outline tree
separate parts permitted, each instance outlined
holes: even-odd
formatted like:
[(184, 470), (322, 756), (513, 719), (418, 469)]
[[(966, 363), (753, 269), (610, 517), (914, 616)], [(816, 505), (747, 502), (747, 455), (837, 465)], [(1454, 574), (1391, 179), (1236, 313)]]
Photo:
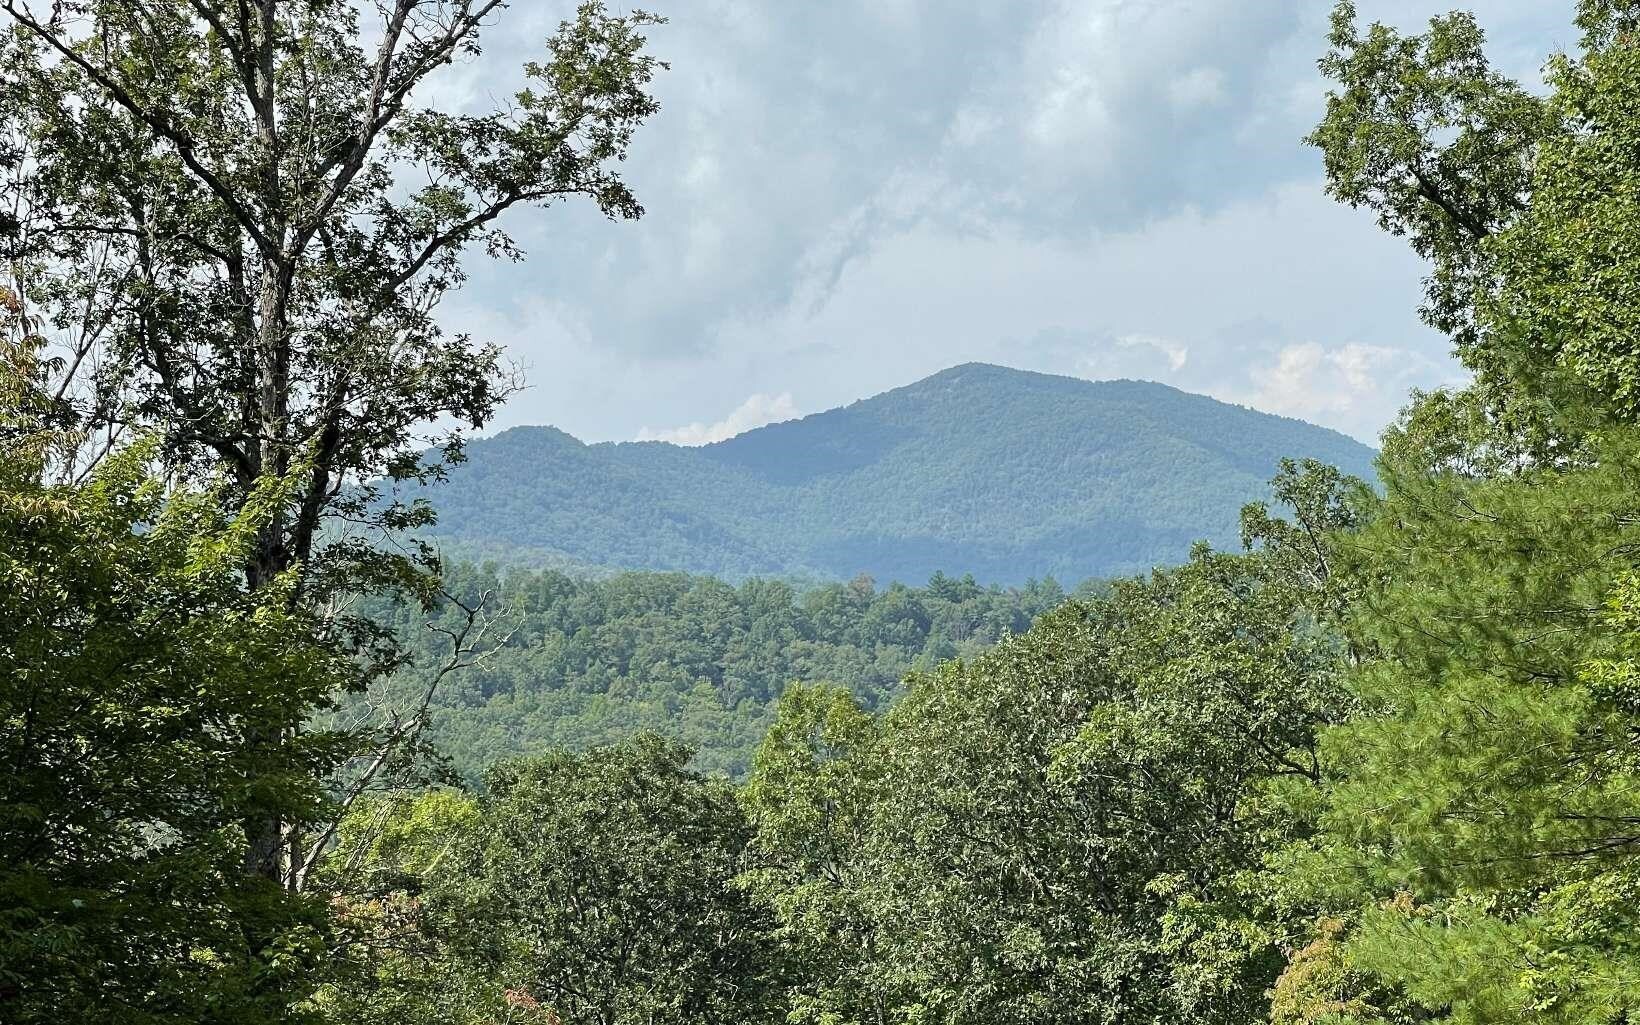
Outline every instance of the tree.
[[(382, 495), (380, 483), (437, 480), (443, 461), (421, 458), (430, 424), (450, 425), (440, 444), (445, 458), (458, 458), (463, 428), (483, 425), (510, 389), (497, 348), (439, 330), (435, 307), (462, 279), (461, 254), (474, 247), (508, 259), (521, 254), (496, 223), (511, 208), (586, 196), (611, 218), (637, 217), (642, 210), (615, 170), (638, 126), (657, 109), (646, 88), (659, 63), (642, 51), (649, 14), (609, 15), (598, 2), (584, 2), (524, 71), (526, 84), (503, 109), (470, 115), (423, 103), (441, 68), (478, 56), (480, 29), (504, 7), (499, 0), (397, 0), (361, 7), (345, 2), (75, 0), (39, 10), (27, 0), (3, 0), (13, 28), (0, 41), (0, 89), (5, 95), (0, 154), (11, 213), (2, 226), (12, 287), (30, 321), (65, 348), (55, 391), (74, 403), (90, 435), (157, 430), (171, 471), (226, 482), (217, 492), (224, 509), (241, 510), (272, 480), (300, 479), (260, 519), (240, 570), (252, 591), (290, 578), (289, 601), (315, 606), (361, 589), (400, 584), (426, 594), (414, 570), (430, 553), (394, 554), (375, 534), (429, 522), (426, 505)], [(256, 825), (247, 868), (296, 886), (303, 860), (289, 824), (273, 819)], [(367, 622), (341, 615), (330, 626), (383, 669), (397, 657)], [(273, 733), (297, 730), (311, 709), (296, 709)]]
[(1359, 534), (1343, 542), (1343, 570), (1361, 583), (1346, 626), (1359, 647), (1373, 654), (1350, 678), (1362, 708), (1353, 721), (1324, 730), (1320, 834), (1292, 854), (1292, 870), (1339, 924), (1332, 941), (1355, 975), (1333, 980), (1334, 996), (1359, 1003), (1364, 1021), (1381, 999), (1361, 997), (1373, 989), (1419, 1008), (1421, 1020), (1619, 1022), (1640, 1007), (1640, 950), (1633, 945), (1633, 896), (1640, 881), (1635, 729), (1633, 582), (1633, 497), (1640, 489), (1640, 450), (1629, 432), (1605, 437), (1588, 468), (1541, 468), (1487, 481), (1384, 466), (1388, 493)]
[(336, 914), (336, 939), (331, 951), (337, 967), (315, 997), (327, 1020), (350, 1025), (492, 1025), (497, 1022), (549, 1022), (496, 978), (465, 960), (428, 926), (425, 900), (429, 883), (440, 874), (479, 825), (477, 802), (469, 793), (436, 789), (414, 794), (401, 791), (372, 797), (356, 804), (341, 821), (336, 855), (321, 868)]
[[(1386, 437), (1379, 471), (1387, 493), (1364, 510), (1366, 526), (1339, 539), (1341, 575), (1354, 598), (1340, 619), (1359, 660), (1347, 680), (1358, 714), (1322, 732), (1321, 786), (1288, 795), (1319, 829), (1284, 856), (1280, 882), (1325, 913), (1276, 988), (1280, 1021), (1628, 1022), (1640, 1008), (1632, 906), (1640, 875), (1636, 857), (1633, 589), (1637, 387), (1632, 345), (1637, 246), (1631, 217), (1638, 82), (1632, 5), (1587, 0), (1577, 6), (1583, 51), (1550, 62), (1551, 96), (1534, 100), (1486, 69), (1475, 24), (1461, 15), (1435, 20), (1428, 36), (1403, 41), (1381, 26), (1357, 35), (1349, 5), (1339, 5), (1328, 68), (1343, 85), (1317, 135), (1337, 195), (1376, 206), (1389, 230), (1407, 231), (1436, 265), (1430, 297), (1478, 380), (1471, 390), (1422, 396)], [(1433, 195), (1415, 193), (1406, 178), (1420, 154), (1442, 160), (1449, 177)], [(1462, 232), (1464, 210), (1484, 209), (1483, 231)], [(1435, 109), (1448, 114), (1420, 123), (1405, 111)]]
[[(370, 701), (412, 708), (434, 689), (424, 741), (436, 745), (457, 775), (475, 786), (493, 762), (554, 747), (585, 750), (652, 728), (693, 748), (693, 769), (743, 779), (783, 689), (794, 680), (845, 683), (868, 709), (883, 707), (899, 694), (902, 676), (934, 649), (980, 652), (1005, 635), (1024, 631), (1034, 616), (1064, 599), (1056, 585), (1022, 590), (988, 587), (949, 600), (927, 590), (896, 584), (840, 606), (839, 595), (858, 585), (825, 584), (799, 590), (784, 582), (752, 579), (735, 588), (713, 578), (660, 573), (624, 573), (601, 579), (575, 578), (564, 573), (450, 563), (441, 572), (441, 586), (454, 600), (430, 621), (416, 609), (375, 597), (360, 606), (399, 633), (416, 662), (365, 695), (344, 697), (342, 715), (366, 715)], [(457, 601), (473, 607), (492, 594), (510, 631), (483, 649), (483, 662), (438, 684), (437, 669), (449, 662), (450, 633), (459, 633), (468, 619)]]
[[(1635, 146), (1640, 117), (1640, 66), (1634, 41), (1635, 17), (1625, 4), (1586, 0), (1577, 4), (1582, 53), (1557, 55), (1548, 65), (1549, 96), (1539, 96), (1494, 71), (1485, 56), (1483, 34), (1471, 15), (1457, 13), (1432, 19), (1425, 34), (1406, 37), (1381, 24), (1358, 30), (1353, 2), (1343, 1), (1333, 11), (1332, 49), (1319, 64), (1335, 83), (1325, 116), (1308, 140), (1323, 152), (1330, 194), (1349, 204), (1373, 209), (1387, 232), (1407, 236), (1414, 250), (1432, 264), (1423, 314), (1431, 325), (1451, 335), (1457, 356), (1477, 375), (1465, 418), (1488, 435), (1482, 457), (1502, 466), (1567, 458), (1602, 419), (1632, 423), (1640, 412), (1640, 364), (1633, 355), (1634, 304), (1628, 290), (1640, 265), (1640, 234), (1635, 227)], [(1582, 407), (1587, 415), (1573, 419), (1562, 415), (1567, 406)]]
[(1488, 249), (1498, 283), (1482, 310), (1496, 337), (1507, 340), (1520, 376), (1539, 394), (1558, 377), (1569, 380), (1607, 416), (1628, 424), (1640, 419), (1640, 360), (1633, 341), (1640, 314), (1632, 289), (1640, 271), (1640, 166), (1634, 156), (1640, 144), (1640, 47), (1635, 36), (1636, 15), (1628, 4), (1583, 0), (1577, 21), (1584, 34), (1581, 55), (1560, 55), (1550, 63), (1551, 110), (1563, 127), (1541, 143), (1533, 167), (1528, 205)]
[(877, 911), (871, 896), (875, 865), (864, 853), (876, 827), (874, 814), (879, 796), (874, 746), (886, 742), (878, 719), (862, 708), (852, 694), (836, 686), (794, 684), (781, 695), (775, 719), (758, 750), (753, 773), (739, 795), (756, 832), (746, 882), (773, 910), (781, 924), (778, 935), (787, 957), (797, 967), (787, 997), (794, 1021), (887, 1021), (892, 980), (877, 945)]
[(1329, 595), (1330, 528), (1350, 522), (1336, 473), (1293, 465), (1278, 482), (1278, 494), (1297, 503), (1293, 523), (1255, 507), (1246, 516), (1253, 553), (1224, 555), (1199, 546), (1187, 566), (1113, 584), (1107, 597), (1068, 603), (989, 652), (912, 677), (907, 693), (875, 722), (839, 692), (801, 688), (788, 690), (744, 794), (758, 834), (758, 869), (748, 878), (780, 914), (784, 942), (810, 974), (791, 991), (794, 1020), (830, 1023), (1073, 1021), (1246, 1022), (1266, 1012), (1266, 991), (1282, 969), (1281, 944), (1300, 930), (1303, 919), (1283, 916), (1256, 888), (1262, 857), (1306, 831), (1263, 791), (1276, 778), (1317, 779), (1314, 731), (1348, 711), (1337, 683), (1344, 650), (1314, 624)]
[(0, 342), (0, 432), (12, 443), (0, 451), (0, 848), (0, 1017), (17, 1024), (74, 1020), (143, 1023), (292, 1022), (322, 971), (330, 924), (323, 905), (242, 873), (248, 820), (316, 821), (325, 807), (318, 779), (345, 755), (344, 739), (324, 731), (252, 745), (246, 741), (304, 711), (323, 707), (350, 669), (340, 652), (312, 643), (313, 627), (288, 601), (289, 575), (254, 593), (242, 588), (239, 569), (280, 497), (266, 481), (232, 519), (224, 515), (214, 493), (166, 490), (146, 473), (152, 446), (120, 449), (81, 485), (40, 483), (42, 464), (63, 445), (51, 435), (52, 406), (31, 353)]
[[(413, 925), (411, 946), (424, 945), (432, 956), (402, 961), (362, 991), (341, 994), (344, 1020), (406, 1021), (464, 1020), (451, 1007), (509, 1008), (519, 1020), (630, 1025), (677, 1022), (738, 1023), (772, 1020), (780, 966), (768, 912), (737, 884), (750, 832), (730, 784), (688, 771), (689, 750), (650, 734), (584, 754), (556, 753), (497, 765), (476, 802), (436, 794), (390, 809), (382, 826), (364, 809), (341, 847), (345, 858), (360, 851), (378, 895)], [(392, 960), (407, 946), (401, 939), (386, 948)]]
[(1413, 250), (1431, 264), (1421, 314), (1431, 326), (1451, 337), (1458, 357), (1478, 374), (1477, 391), (1504, 447), (1538, 452), (1545, 443), (1530, 400), (1510, 384), (1520, 369), (1516, 353), (1488, 320), (1483, 307), (1497, 277), (1493, 240), (1513, 226), (1530, 203), (1538, 154), (1546, 142), (1567, 130), (1557, 107), (1492, 69), (1484, 51), (1484, 34), (1472, 16), (1461, 12), (1431, 19), (1427, 33), (1407, 37), (1380, 23), (1360, 30), (1353, 0), (1339, 0), (1332, 14), (1331, 49), (1318, 63), (1324, 76), (1335, 82), (1323, 118), (1307, 140), (1322, 152), (1329, 193), (1342, 202), (1374, 211), (1383, 230), (1407, 238)]
[(1424, 316), (1434, 327), (1454, 336), (1462, 350), (1480, 343), (1474, 316), (1476, 293), (1489, 279), (1482, 242), (1513, 222), (1524, 209), (1539, 146), (1560, 124), (1545, 101), (1492, 69), (1483, 49), (1484, 34), (1472, 16), (1460, 12), (1432, 19), (1426, 34), (1407, 37), (1379, 23), (1361, 32), (1352, 0), (1340, 0), (1333, 11), (1329, 53), (1318, 62), (1324, 75), (1338, 84), (1328, 97), (1325, 116), (1307, 141), (1323, 153), (1329, 193), (1344, 203), (1373, 209), (1386, 232), (1407, 236), (1415, 251), (1433, 264)]

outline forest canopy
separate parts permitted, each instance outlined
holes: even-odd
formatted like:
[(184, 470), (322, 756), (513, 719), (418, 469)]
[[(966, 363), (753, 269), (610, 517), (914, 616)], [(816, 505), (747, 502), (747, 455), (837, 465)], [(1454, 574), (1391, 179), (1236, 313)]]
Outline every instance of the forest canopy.
[[(493, 566), (453, 566), (444, 574), (444, 587), (472, 603), (487, 592), (507, 610), (502, 630), (481, 661), (440, 685), (429, 711), (429, 736), (459, 776), (473, 783), (497, 759), (559, 747), (577, 750), (618, 741), (637, 732), (656, 731), (690, 746), (695, 768), (742, 778), (783, 690), (796, 681), (845, 686), (866, 708), (885, 708), (899, 693), (906, 673), (985, 650), (1007, 636), (1027, 631), (1034, 619), (1067, 597), (1052, 579), (1009, 590), (937, 574), (925, 587), (877, 586), (868, 578), (817, 586), (754, 578), (735, 586), (710, 577), (632, 572), (595, 581), (552, 571), (525, 571)], [(359, 701), (394, 702), (424, 690), (436, 669), (440, 637), (425, 630), (421, 616), (384, 608), (381, 615), (405, 636), (416, 661)], [(439, 621), (452, 626), (461, 613), (447, 608)]]

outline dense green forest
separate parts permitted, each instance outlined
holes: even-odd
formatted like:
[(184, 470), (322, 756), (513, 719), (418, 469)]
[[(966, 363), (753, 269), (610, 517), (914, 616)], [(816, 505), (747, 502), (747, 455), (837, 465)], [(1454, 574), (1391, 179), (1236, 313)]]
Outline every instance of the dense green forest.
[[(1415, 36), (1363, 23), (1339, 0), (1320, 67), (1331, 87), (1313, 135), (1333, 198), (1367, 209), (1430, 263), (1422, 312), (1473, 374), (1464, 388), (1417, 394), (1384, 434), (1372, 485), (1318, 460), (1275, 461), (1264, 500), (1243, 506), (1235, 545), (1196, 544), (1182, 562), (1062, 597), (1053, 583), (1006, 591), (939, 576), (923, 589), (635, 574), (588, 582), (555, 573), (448, 567), (415, 539), (428, 510), (392, 499), (392, 485), (436, 480), (422, 431), (448, 427), (447, 461), (510, 391), (498, 351), (437, 331), (428, 311), (461, 283), (464, 248), (519, 255), (490, 225), (514, 206), (572, 198), (621, 221), (642, 210), (616, 171), (654, 105), (646, 16), (582, 4), (528, 69), (533, 88), (489, 115), (407, 106), (406, 96), (476, 49), (489, 7), (400, 0), (375, 12), (343, 4), (105, 2), (32, 10), (0, 0), (0, 181), (6, 193), (0, 351), (0, 1022), (388, 1025), (1015, 1025), (1629, 1025), (1640, 1016), (1640, 213), (1640, 6), (1603, 0), (1577, 4), (1581, 42), (1530, 89), (1492, 68), (1475, 18), (1446, 14)], [(508, 705), (524, 699), (531, 737), (509, 736)], [(426, 165), (439, 174), (408, 190), (394, 169)]]
[(585, 444), (553, 428), (516, 428), (473, 442), (434, 493), (440, 520), (428, 533), (452, 555), (568, 569), (646, 569), (706, 573), (737, 579), (755, 575), (847, 580), (862, 572), (882, 581), (920, 582), (941, 571), (1013, 586), (1049, 576), (1068, 582), (1138, 572), (1180, 560), (1195, 540), (1233, 546), (1241, 504), (1267, 496), (1267, 480), (1278, 458), (1313, 457), (1370, 480), (1372, 450), (1336, 432), (1148, 382), (1083, 380), (968, 363), (870, 399), (693, 449), (659, 442)]
[[(734, 587), (711, 577), (635, 572), (593, 581), (559, 573), (468, 567), (447, 571), (444, 585), (470, 605), (490, 594), (499, 627), (477, 663), (440, 685), (430, 706), (428, 734), (459, 775), (475, 783), (485, 768), (501, 758), (559, 747), (581, 750), (653, 729), (693, 749), (693, 767), (740, 777), (773, 717), (774, 704), (788, 684), (798, 681), (843, 685), (868, 709), (888, 706), (907, 672), (983, 651), (1005, 637), (1026, 631), (1035, 617), (1059, 604), (1066, 595), (1052, 579), (1018, 589), (982, 588), (971, 578), (936, 576), (923, 589), (894, 584), (880, 589), (869, 579), (800, 588), (781, 581), (753, 579)], [(416, 661), (379, 690), (358, 698), (403, 706), (425, 690), (439, 664), (442, 636), (427, 630), (408, 608), (384, 608), (381, 617), (403, 635)], [(446, 610), (440, 620), (447, 628), (459, 614)]]

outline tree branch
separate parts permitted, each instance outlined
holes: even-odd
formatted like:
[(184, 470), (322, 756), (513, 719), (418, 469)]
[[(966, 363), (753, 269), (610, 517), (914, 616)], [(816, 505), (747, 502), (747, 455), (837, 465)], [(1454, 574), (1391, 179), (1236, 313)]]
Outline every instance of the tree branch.
[(1461, 208), (1445, 194), (1435, 182), (1417, 165), (1412, 164), (1410, 170), (1418, 184), (1418, 193), (1445, 212), (1457, 225), (1465, 229), (1477, 240), (1491, 235), (1491, 229), (1474, 216)]
[(487, 16), (501, 5), (502, 0), (488, 0), (475, 12), (465, 8), (444, 32), (404, 73), (401, 79), (389, 88), (393, 60), (407, 20), (421, 0), (396, 0), (394, 11), (386, 26), (372, 71), (369, 103), (353, 145), (344, 152), (327, 158), (314, 172), (315, 181), (321, 180), (334, 169), (338, 172), (298, 233), (304, 242), (323, 223), (362, 167), (378, 135), (402, 110), (405, 99), (427, 74), (447, 61), (450, 56)]
[(445, 599), (463, 613), (461, 625), (453, 629), (427, 624), (429, 628), (450, 638), (451, 651), (421, 693), (413, 711), (408, 714), (391, 713), (392, 725), (365, 766), (337, 802), (334, 813), (315, 837), (311, 837), (307, 853), (293, 870), (290, 888), (300, 890), (335, 836), (345, 815), (369, 789), (371, 784), (387, 765), (393, 754), (417, 735), (425, 725), (428, 708), (444, 680), (452, 674), (478, 665), (511, 639), (511, 630), (487, 648), (483, 647), (485, 636), (497, 620), (483, 617), (484, 609), (494, 594), (485, 590), (471, 606), (447, 592), (442, 592)]
[(184, 165), (198, 177), (251, 236), (265, 255), (271, 258), (279, 255), (277, 249), (235, 194), (219, 176), (198, 159), (194, 152), (194, 141), (185, 131), (170, 124), (168, 119), (143, 105), (110, 74), (95, 65), (49, 30), (14, 0), (4, 0), (4, 10), (17, 22), (96, 83), (119, 105), (161, 137), (172, 143)]

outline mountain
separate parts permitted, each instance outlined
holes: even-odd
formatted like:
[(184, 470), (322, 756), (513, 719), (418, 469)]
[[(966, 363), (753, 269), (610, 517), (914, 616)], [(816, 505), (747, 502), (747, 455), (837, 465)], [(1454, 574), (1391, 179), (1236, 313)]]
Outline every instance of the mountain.
[(451, 554), (561, 567), (679, 570), (725, 576), (775, 575), (920, 581), (940, 570), (1007, 585), (1049, 575), (1070, 582), (1181, 561), (1196, 539), (1234, 546), (1240, 505), (1263, 496), (1281, 456), (1313, 457), (1369, 477), (1373, 450), (1337, 432), (1148, 382), (1084, 380), (968, 363), (869, 399), (701, 447), (645, 442), (585, 444), (551, 427), (519, 427), (469, 444), (468, 458), (432, 496), (440, 515), (433, 535)]

